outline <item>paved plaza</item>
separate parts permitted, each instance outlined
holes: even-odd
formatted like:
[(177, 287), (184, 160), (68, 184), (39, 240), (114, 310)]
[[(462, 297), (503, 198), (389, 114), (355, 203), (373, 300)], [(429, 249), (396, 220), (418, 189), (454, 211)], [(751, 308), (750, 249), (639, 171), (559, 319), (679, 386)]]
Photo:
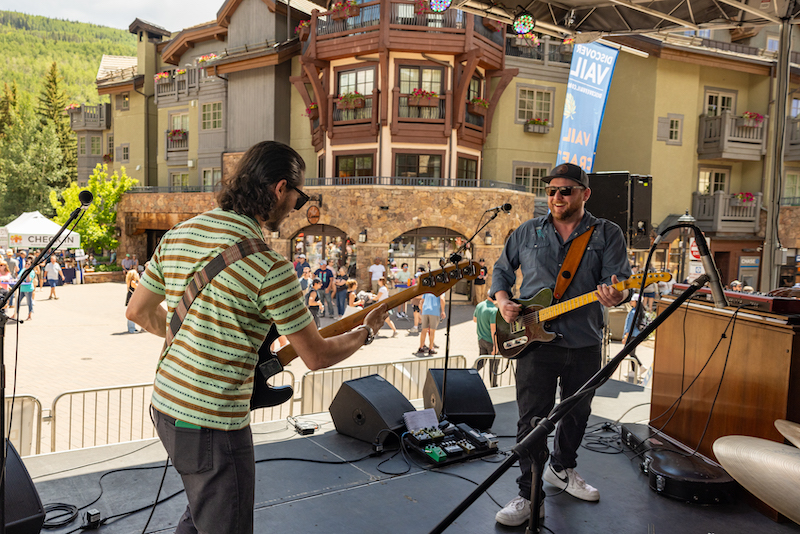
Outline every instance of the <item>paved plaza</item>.
[[(7, 372), (7, 396), (13, 395), (15, 375), (17, 395), (33, 395), (41, 401), (44, 410), (49, 410), (55, 397), (65, 391), (147, 383), (152, 382), (163, 339), (147, 333), (128, 334), (124, 314), (125, 285), (120, 282), (82, 285), (65, 285), (57, 289), (59, 300), (48, 300), (49, 288), (35, 292), (33, 320), (20, 324), (9, 323), (6, 328), (5, 361)], [(340, 365), (347, 366), (411, 359), (419, 344), (419, 335), (407, 335), (412, 322), (394, 318), (399, 335), (392, 339), (389, 326), (384, 326), (373, 344), (363, 348)], [(475, 325), (472, 321), (473, 306), (464, 303), (454, 304), (450, 340), (450, 355), (465, 355), (470, 366), (478, 354)], [(441, 322), (436, 335), (439, 357), (445, 354), (445, 321)], [(308, 369), (297, 358), (287, 367), (299, 380)], [(644, 346), (638, 352), (646, 366), (652, 364), (652, 349)], [(620, 346), (613, 342), (608, 352), (615, 354)], [(20, 316), (27, 317), (27, 309), (23, 305)], [(323, 326), (329, 323), (331, 319), (323, 318)]]

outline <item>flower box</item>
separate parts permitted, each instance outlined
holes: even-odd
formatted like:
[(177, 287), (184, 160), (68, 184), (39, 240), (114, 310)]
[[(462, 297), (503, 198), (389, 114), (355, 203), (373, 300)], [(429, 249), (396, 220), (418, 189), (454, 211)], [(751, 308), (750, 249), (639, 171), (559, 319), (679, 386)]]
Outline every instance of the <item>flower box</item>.
[(470, 114), (482, 116), (486, 116), (487, 112), (488, 112), (488, 108), (471, 102), (467, 104), (467, 110)]
[(549, 133), (550, 127), (549, 125), (533, 124), (524, 124), (525, 132), (532, 133), (537, 133), (544, 134)]
[(433, 12), (430, 7), (430, 2), (426, 0), (424, 1), (416, 1), (414, 5), (414, 15), (421, 15), (431, 13)]
[(559, 47), (559, 52), (564, 55), (571, 55), (573, 52), (574, 48), (574, 44), (561, 44)]
[(303, 42), (307, 41), (310, 35), (310, 29), (308, 26), (304, 26), (298, 29), (297, 35), (300, 41)]
[(496, 32), (501, 31), (502, 27), (502, 23), (488, 18), (484, 17), (482, 21), (485, 28), (491, 31)]
[(742, 117), (737, 117), (736, 122), (736, 127), (742, 127), (755, 128), (760, 126), (761, 122), (756, 119), (752, 118)]
[(307, 108), (306, 111), (306, 116), (308, 116), (311, 120), (315, 120), (319, 118), (319, 109), (320, 108), (317, 107), (313, 108)]
[(426, 97), (408, 96), (408, 106), (415, 107), (438, 107), (440, 98), (438, 97)]
[(172, 130), (167, 133), (167, 136), (170, 141), (175, 142), (182, 141), (186, 140), (187, 134), (186, 130), (179, 130), (175, 129), (177, 130)]
[(535, 40), (522, 37), (515, 37), (515, 46), (520, 47), (533, 47), (538, 46), (538, 42), (533, 42)]
[(356, 97), (356, 98), (345, 100), (339, 101), (337, 104), (337, 108), (340, 109), (349, 110), (363, 108), (365, 105), (365, 99), (362, 97)]
[(358, 5), (353, 5), (332, 12), (331, 16), (333, 20), (343, 21), (350, 17), (358, 16), (360, 9)]
[(729, 203), (731, 207), (743, 207), (747, 205), (744, 200), (742, 200), (736, 197), (731, 197), (730, 199), (730, 203)]

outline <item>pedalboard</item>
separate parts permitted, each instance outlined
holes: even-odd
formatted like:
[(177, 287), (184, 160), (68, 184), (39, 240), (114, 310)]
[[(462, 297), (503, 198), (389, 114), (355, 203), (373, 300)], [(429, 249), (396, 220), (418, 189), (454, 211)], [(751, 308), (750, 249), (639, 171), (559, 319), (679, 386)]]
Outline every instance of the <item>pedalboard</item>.
[(443, 466), (497, 453), (498, 438), (490, 433), (481, 432), (464, 423), (456, 425), (444, 421), (437, 426), (422, 428), (406, 433), (403, 438), (405, 447), (413, 451), (428, 464), (438, 466)]

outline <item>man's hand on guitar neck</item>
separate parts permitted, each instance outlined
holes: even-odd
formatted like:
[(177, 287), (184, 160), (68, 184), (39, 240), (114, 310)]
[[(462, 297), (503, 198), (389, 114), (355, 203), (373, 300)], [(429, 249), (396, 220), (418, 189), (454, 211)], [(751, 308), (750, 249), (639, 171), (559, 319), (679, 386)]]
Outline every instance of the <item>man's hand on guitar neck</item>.
[[(621, 292), (616, 289), (612, 286), (603, 284), (597, 286), (597, 291), (596, 293), (598, 300), (602, 305), (610, 308), (618, 305), (627, 298), (627, 289)], [(615, 284), (620, 283), (616, 275), (612, 275), (612, 283)]]
[(502, 291), (497, 291), (495, 295), (496, 305), (506, 323), (511, 323), (520, 315), (521, 305), (510, 300), (508, 293), (501, 290)]

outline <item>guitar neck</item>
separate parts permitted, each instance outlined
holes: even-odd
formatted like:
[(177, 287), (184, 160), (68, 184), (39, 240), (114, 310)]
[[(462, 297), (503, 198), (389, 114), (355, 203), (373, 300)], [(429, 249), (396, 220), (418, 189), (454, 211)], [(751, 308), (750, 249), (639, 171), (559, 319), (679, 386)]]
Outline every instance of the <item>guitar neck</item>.
[[(596, 291), (593, 291), (543, 309), (539, 310), (538, 315), (539, 321), (546, 321), (583, 306), (596, 302), (598, 299)], [(610, 286), (619, 291), (629, 288), (632, 283), (628, 280), (616, 283)]]

